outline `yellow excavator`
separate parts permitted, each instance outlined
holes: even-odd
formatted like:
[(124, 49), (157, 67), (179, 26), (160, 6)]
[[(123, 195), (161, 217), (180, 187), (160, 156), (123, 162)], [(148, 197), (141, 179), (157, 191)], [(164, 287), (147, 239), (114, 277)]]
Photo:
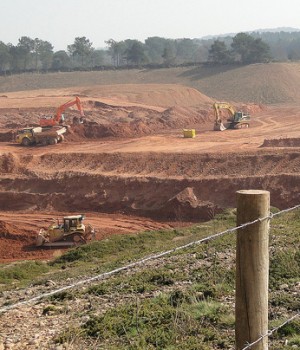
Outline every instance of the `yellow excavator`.
[[(245, 114), (242, 112), (236, 112), (233, 107), (229, 103), (225, 102), (215, 102), (213, 106), (215, 115), (214, 131), (223, 131), (227, 129), (235, 129), (248, 128), (249, 124), (250, 116)], [(224, 117), (221, 111), (223, 109), (224, 109), (228, 112), (226, 113), (227, 117), (226, 121), (222, 121)]]

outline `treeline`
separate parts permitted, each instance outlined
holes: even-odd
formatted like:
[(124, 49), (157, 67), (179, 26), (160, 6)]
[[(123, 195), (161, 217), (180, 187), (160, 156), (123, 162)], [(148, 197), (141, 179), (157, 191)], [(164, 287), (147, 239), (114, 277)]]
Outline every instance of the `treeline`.
[(149, 37), (144, 42), (129, 39), (118, 42), (112, 39), (108, 40), (106, 49), (97, 49), (93, 47), (93, 43), (86, 37), (77, 37), (72, 44), (68, 45), (66, 50), (55, 51), (52, 43), (37, 38), (33, 39), (26, 36), (20, 38), (17, 45), (6, 44), (0, 40), (0, 74), (40, 71), (58, 71), (104, 69), (144, 66), (152, 67), (186, 65), (203, 63), (224, 64), (229, 64), (233, 63), (242, 64), (276, 61), (300, 60), (300, 32), (274, 32), (260, 33), (255, 32), (250, 34), (244, 33), (239, 33), (235, 36), (231, 36), (208, 39), (168, 39), (160, 37)]

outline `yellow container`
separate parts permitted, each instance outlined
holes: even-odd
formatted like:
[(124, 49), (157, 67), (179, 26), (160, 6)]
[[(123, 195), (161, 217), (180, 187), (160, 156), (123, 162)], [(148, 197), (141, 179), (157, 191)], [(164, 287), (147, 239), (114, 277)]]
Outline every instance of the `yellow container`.
[(194, 138), (196, 135), (195, 129), (183, 129), (183, 134), (184, 138)]

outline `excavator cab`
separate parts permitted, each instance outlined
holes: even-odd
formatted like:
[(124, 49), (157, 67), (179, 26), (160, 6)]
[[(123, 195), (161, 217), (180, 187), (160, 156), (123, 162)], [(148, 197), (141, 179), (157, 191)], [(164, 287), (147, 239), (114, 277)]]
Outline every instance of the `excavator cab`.
[(243, 119), (243, 113), (241, 112), (235, 112), (234, 116), (233, 117), (233, 122), (238, 122)]

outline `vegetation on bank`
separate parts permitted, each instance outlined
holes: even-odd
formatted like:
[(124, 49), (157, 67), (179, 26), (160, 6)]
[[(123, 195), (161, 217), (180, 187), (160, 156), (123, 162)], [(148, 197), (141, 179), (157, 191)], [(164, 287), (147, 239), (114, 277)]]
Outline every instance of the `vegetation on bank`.
[[(231, 349), (234, 342), (235, 234), (228, 234), (217, 239), (172, 254), (148, 263), (146, 268), (141, 265), (133, 270), (124, 271), (109, 278), (87, 285), (82, 289), (69, 290), (55, 295), (48, 299), (42, 314), (58, 317), (66, 303), (70, 305), (77, 299), (91, 301), (89, 307), (74, 315), (75, 319), (85, 316), (85, 321), (71, 328), (67, 326), (55, 340), (59, 343), (84, 343), (87, 349), (97, 348), (114, 349)], [(86, 275), (96, 275), (127, 264), (155, 252), (163, 251), (210, 235), (235, 225), (235, 211), (228, 211), (211, 221), (190, 227), (166, 231), (146, 232), (133, 235), (117, 235), (105, 240), (76, 248), (48, 263), (23, 262), (2, 266), (0, 280), (2, 290), (29, 285), (42, 285), (48, 279), (59, 283), (67, 278), (84, 279)], [(300, 257), (299, 247), (300, 210), (274, 218), (271, 222), (270, 237), (270, 266), (269, 329), (275, 328), (300, 309), (299, 295)], [(297, 319), (278, 330), (270, 341), (269, 349), (293, 349), (300, 346), (300, 320)], [(114, 300), (105, 305), (103, 300)]]

